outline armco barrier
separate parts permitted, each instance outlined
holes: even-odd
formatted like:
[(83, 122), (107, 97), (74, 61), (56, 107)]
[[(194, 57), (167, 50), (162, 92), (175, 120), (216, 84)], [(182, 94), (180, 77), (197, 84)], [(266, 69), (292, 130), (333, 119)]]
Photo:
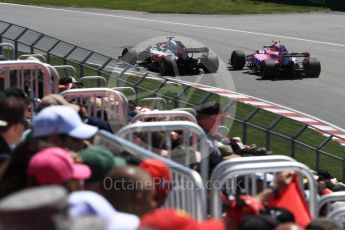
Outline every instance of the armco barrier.
[[(316, 171), (321, 168), (326, 169), (341, 179), (345, 179), (344, 147), (334, 145), (334, 140), (340, 143), (345, 143), (345, 135), (344, 131), (316, 119), (286, 108), (282, 108), (271, 103), (238, 93), (199, 84), (189, 83), (155, 75), (136, 66), (131, 66), (118, 60), (103, 55), (74, 45), (23, 27), (2, 21), (0, 21), (0, 43), (4, 42), (13, 44), (16, 58), (23, 53), (37, 53), (44, 54), (47, 58), (47, 62), (58, 62), (62, 65), (74, 65), (80, 77), (87, 75), (96, 76), (102, 76), (108, 79), (108, 87), (128, 86), (134, 88), (139, 96), (141, 92), (147, 97), (157, 96), (165, 99), (169, 102), (169, 109), (180, 107), (192, 107), (212, 99), (216, 96), (222, 98), (222, 104), (225, 112), (230, 111), (237, 104), (237, 113), (234, 119), (235, 125), (231, 132), (241, 136), (244, 143), (253, 142), (272, 150), (277, 154), (288, 155), (307, 164)], [(198, 94), (186, 99), (185, 95), (187, 95), (194, 90)], [(285, 123), (293, 123), (294, 129), (287, 127)], [(318, 136), (315, 130), (328, 136)], [(173, 88), (168, 94), (165, 90), (169, 87)], [(307, 139), (312, 134), (312, 140)], [(255, 139), (251, 136), (255, 132)], [(281, 144), (284, 143), (284, 147), (280, 148)]]

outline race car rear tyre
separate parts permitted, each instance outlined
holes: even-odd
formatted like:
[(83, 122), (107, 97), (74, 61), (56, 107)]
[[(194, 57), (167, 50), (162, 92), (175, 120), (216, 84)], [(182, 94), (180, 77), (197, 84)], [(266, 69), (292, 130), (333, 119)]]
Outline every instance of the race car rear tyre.
[(160, 74), (163, 76), (174, 76), (173, 65), (174, 60), (173, 57), (169, 56), (165, 56), (167, 57), (163, 57), (160, 59), (159, 66)]
[(312, 58), (303, 64), (303, 65), (305, 76), (311, 78), (318, 78), (321, 72), (321, 66), (320, 61), (315, 58)]
[(273, 77), (275, 73), (275, 62), (270, 60), (265, 60), (261, 62), (260, 71), (260, 75), (261, 73), (262, 78), (267, 79), (269, 79)]
[(207, 54), (209, 55), (204, 55), (202, 56), (200, 62), (201, 60), (202, 67), (205, 73), (216, 73), (219, 67), (219, 60), (217, 55), (213, 54)]
[(131, 48), (124, 48), (122, 52), (122, 54), (120, 60), (124, 62), (128, 63), (132, 65), (135, 65), (137, 61), (137, 53), (135, 49)]
[(243, 51), (239, 50), (234, 50), (231, 55), (230, 62), (231, 65), (234, 69), (239, 70), (243, 69), (244, 66), (246, 61), (245, 59), (245, 55)]

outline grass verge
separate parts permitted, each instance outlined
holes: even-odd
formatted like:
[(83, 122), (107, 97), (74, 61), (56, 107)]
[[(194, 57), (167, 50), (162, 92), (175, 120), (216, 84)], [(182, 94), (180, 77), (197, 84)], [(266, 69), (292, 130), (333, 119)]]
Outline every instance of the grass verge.
[(141, 11), (155, 13), (176, 13), (199, 14), (242, 14), (265, 13), (284, 13), (299, 12), (322, 11), (326, 11), (330, 8), (306, 1), (287, 1), (253, 0), (183, 0), (185, 1), (177, 0), (144, 0), (146, 1), (138, 0), (58, 0), (5, 0), (4, 2), (15, 3), (29, 5), (51, 6), (70, 7), (93, 8), (99, 8), (123, 10)]

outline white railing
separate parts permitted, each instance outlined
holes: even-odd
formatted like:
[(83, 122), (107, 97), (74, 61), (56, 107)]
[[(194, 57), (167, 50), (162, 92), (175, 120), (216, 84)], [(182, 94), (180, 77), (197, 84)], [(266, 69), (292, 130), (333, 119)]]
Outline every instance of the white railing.
[(89, 116), (97, 116), (106, 121), (108, 121), (109, 125), (113, 132), (115, 132), (128, 123), (128, 105), (126, 97), (120, 92), (107, 88), (86, 88), (82, 89), (73, 89), (64, 91), (60, 94), (68, 101), (86, 107)]
[(172, 188), (164, 205), (166, 207), (172, 207), (183, 210), (185, 211), (198, 220), (202, 220), (206, 218), (207, 205), (206, 192), (200, 175), (195, 171), (174, 162), (168, 159), (159, 156), (132, 143), (117, 136), (104, 131), (99, 131), (94, 140), (94, 143), (100, 145), (104, 146), (111, 150), (116, 155), (125, 157), (125, 154), (135, 158), (139, 161), (149, 158), (153, 158), (158, 159), (165, 163), (169, 168), (172, 175)]
[[(131, 124), (124, 127), (115, 134), (119, 136), (132, 142), (136, 141), (135, 137), (139, 133), (144, 134), (147, 139), (146, 145), (149, 150), (153, 151), (152, 144), (152, 132), (161, 132), (165, 134), (165, 137), (168, 144), (167, 145), (168, 158), (172, 158), (172, 151), (170, 143), (173, 142), (171, 134), (172, 131), (181, 131), (182, 138), (181, 145), (185, 147), (186, 150), (190, 148), (197, 152), (201, 155), (200, 169), (200, 173), (202, 178), (205, 183), (208, 179), (209, 157), (209, 152), (206, 134), (197, 124), (187, 121), (162, 121), (158, 122), (144, 122)], [(189, 165), (191, 158), (190, 154), (186, 151), (185, 158), (185, 165)]]

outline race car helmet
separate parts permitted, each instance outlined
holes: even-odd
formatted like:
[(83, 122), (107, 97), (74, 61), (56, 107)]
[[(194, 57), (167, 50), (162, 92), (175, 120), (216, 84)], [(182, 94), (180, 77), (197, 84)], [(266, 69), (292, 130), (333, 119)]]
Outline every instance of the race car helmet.
[(275, 43), (273, 49), (274, 47), (274, 50), (279, 52), (281, 49), (281, 45), (279, 43)]

